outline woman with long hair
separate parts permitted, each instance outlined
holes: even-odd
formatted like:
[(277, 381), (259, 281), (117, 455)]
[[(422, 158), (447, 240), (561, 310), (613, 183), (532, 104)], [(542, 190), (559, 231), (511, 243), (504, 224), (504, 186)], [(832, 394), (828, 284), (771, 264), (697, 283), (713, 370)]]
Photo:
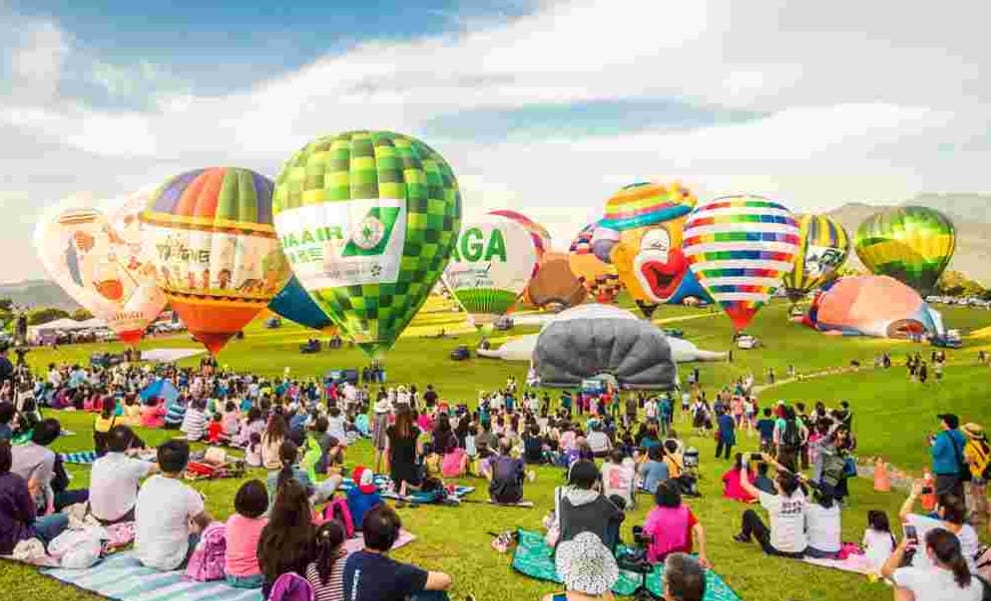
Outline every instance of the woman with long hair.
[(261, 452), (263, 467), (269, 471), (269, 476), (273, 476), (272, 472), (280, 470), (282, 466), (279, 454), (279, 448), (286, 439), (288, 434), (288, 426), (283, 416), (278, 413), (273, 413), (270, 417), (266, 428), (261, 437)]
[(314, 528), (312, 524), (313, 512), (307, 492), (301, 483), (292, 477), (280, 478), (274, 505), (272, 508), (268, 523), (262, 531), (258, 546), (258, 558), (261, 571), (264, 577), (263, 598), (268, 598), (271, 587), (279, 576), (288, 572), (295, 572), (305, 578), (307, 568), (313, 557)]
[(388, 440), (387, 449), (391, 478), (401, 495), (405, 495), (407, 485), (420, 485), (420, 476), (417, 469), (416, 461), (418, 454), (422, 452), (422, 448), (419, 442), (420, 429), (414, 423), (414, 414), (408, 405), (400, 404), (397, 411), (395, 423), (387, 428), (386, 432)]
[(931, 601), (981, 601), (985, 586), (976, 578), (972, 576), (967, 562), (962, 553), (959, 539), (951, 532), (942, 528), (937, 528), (930, 531), (924, 536), (923, 549), (916, 549), (915, 553), (924, 553), (929, 560), (926, 567), (911, 566), (901, 568), (897, 567), (903, 562), (906, 550), (913, 547), (919, 540), (904, 538), (882, 568), (882, 575), (892, 580), (896, 587), (896, 600)]
[(433, 447), (434, 451), (442, 455), (446, 454), (453, 448), (458, 446), (458, 440), (454, 433), (450, 423), (450, 418), (446, 412), (440, 412), (438, 416), (436, 425), (433, 432)]

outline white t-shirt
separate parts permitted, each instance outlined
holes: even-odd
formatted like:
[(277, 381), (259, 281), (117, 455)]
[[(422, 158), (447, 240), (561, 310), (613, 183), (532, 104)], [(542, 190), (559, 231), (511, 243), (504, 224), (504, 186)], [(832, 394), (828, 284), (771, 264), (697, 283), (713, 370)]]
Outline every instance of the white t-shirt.
[(92, 513), (98, 518), (109, 521), (117, 520), (133, 508), (136, 501), (140, 480), (146, 476), (151, 468), (151, 463), (129, 457), (122, 453), (111, 452), (94, 462), (91, 472), (89, 501)]
[[(968, 587), (962, 588), (957, 584), (951, 571), (934, 567), (913, 567), (898, 568), (894, 573), (893, 579), (896, 585), (912, 591), (915, 601), (981, 601), (983, 594), (983, 587), (976, 578), (972, 578)], [(924, 550), (918, 549), (915, 555), (925, 554)]]
[(611, 450), (612, 446), (608, 437), (604, 432), (591, 432), (587, 438), (587, 442), (592, 452), (598, 454), (607, 452)]
[(807, 542), (805, 534), (805, 517), (808, 506), (806, 498), (801, 491), (796, 491), (792, 497), (786, 499), (779, 495), (773, 495), (762, 491), (759, 496), (760, 505), (767, 510), (770, 516), (770, 543), (778, 551), (788, 553), (798, 553), (804, 551), (807, 546)]
[[(910, 513), (907, 517), (906, 523), (915, 526), (919, 541), (919, 550), (913, 555), (912, 567), (926, 568), (932, 566), (924, 550), (926, 533), (936, 528), (945, 528), (940, 520), (925, 516)], [(965, 524), (959, 532), (955, 533), (959, 541), (962, 554), (967, 562), (971, 572), (976, 573), (975, 557), (979, 550), (979, 537), (971, 525)]]
[(894, 548), (894, 541), (891, 533), (868, 528), (865, 531), (862, 543), (865, 550), (865, 554), (875, 568), (879, 570), (885, 563), (892, 553)]
[(636, 467), (632, 459), (626, 458), (619, 466), (611, 461), (607, 461), (602, 468), (603, 494), (608, 497), (615, 494), (623, 498), (626, 504), (625, 509), (630, 510), (633, 504), (633, 492), (636, 475)]
[(835, 502), (828, 510), (817, 503), (809, 503), (807, 509), (806, 518), (806, 532), (808, 546), (820, 551), (831, 553), (839, 552), (841, 545), (841, 513), (839, 505)]
[(346, 445), (347, 441), (345, 427), (345, 420), (343, 416), (335, 417), (331, 416), (328, 419), (328, 425), (327, 434), (336, 438), (341, 443)]
[(135, 511), (135, 552), (140, 561), (146, 566), (165, 571), (175, 570), (183, 562), (188, 552), (189, 519), (204, 512), (204, 502), (197, 492), (176, 479), (155, 475), (145, 482), (138, 493)]

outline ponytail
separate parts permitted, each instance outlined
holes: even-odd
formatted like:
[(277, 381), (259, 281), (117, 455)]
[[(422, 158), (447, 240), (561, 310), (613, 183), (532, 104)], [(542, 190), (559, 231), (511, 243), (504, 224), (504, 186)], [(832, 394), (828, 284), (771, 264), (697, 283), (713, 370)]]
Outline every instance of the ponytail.
[(926, 545), (933, 553), (936, 560), (946, 568), (953, 572), (955, 581), (960, 588), (968, 587), (972, 579), (969, 567), (962, 554), (959, 540), (953, 533), (941, 528), (937, 528), (930, 531), (925, 538)]
[(346, 537), (344, 528), (338, 521), (332, 520), (323, 524), (316, 530), (314, 544), (314, 561), (321, 584), (325, 587), (328, 583), (333, 565), (337, 559), (342, 545)]

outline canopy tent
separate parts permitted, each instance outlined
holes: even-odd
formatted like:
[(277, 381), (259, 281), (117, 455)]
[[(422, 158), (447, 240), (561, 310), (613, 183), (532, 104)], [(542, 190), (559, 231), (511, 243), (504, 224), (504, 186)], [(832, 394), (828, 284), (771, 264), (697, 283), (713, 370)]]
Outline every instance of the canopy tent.
[(578, 387), (583, 381), (608, 375), (615, 378), (621, 388), (668, 390), (674, 388), (678, 382), (677, 368), (671, 346), (666, 336), (649, 322), (639, 319), (632, 313), (611, 305), (592, 304), (575, 307), (564, 311), (545, 325), (538, 337), (533, 353), (533, 366), (543, 386), (556, 387)]
[(42, 324), (27, 327), (27, 336), (28, 340), (37, 340), (45, 333), (60, 331), (67, 332), (80, 330), (106, 328), (107, 326), (106, 322), (97, 318), (92, 318), (82, 321), (78, 321), (67, 318), (62, 318)]
[(165, 400), (167, 405), (173, 404), (179, 396), (179, 392), (171, 381), (163, 379), (158, 379), (147, 386), (138, 394), (143, 401), (147, 401), (150, 399), (161, 398)]

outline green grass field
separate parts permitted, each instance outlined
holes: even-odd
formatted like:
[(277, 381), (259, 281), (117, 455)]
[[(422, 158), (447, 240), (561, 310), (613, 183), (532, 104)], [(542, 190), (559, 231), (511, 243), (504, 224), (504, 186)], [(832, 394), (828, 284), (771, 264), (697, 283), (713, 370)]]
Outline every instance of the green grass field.
[[(764, 309), (749, 332), (761, 338), (767, 346), (755, 351), (735, 351), (733, 363), (700, 364), (702, 384), (710, 392), (751, 370), (761, 383), (768, 366), (782, 379), (791, 363), (802, 374), (811, 374), (861, 361), (863, 370), (785, 383), (761, 393), (762, 405), (781, 399), (811, 403), (821, 400), (834, 407), (842, 398), (851, 401), (861, 456), (881, 455), (902, 468), (918, 473), (928, 460), (922, 437), (937, 426), (935, 413), (954, 410), (965, 420), (984, 421), (988, 413), (986, 398), (991, 371), (975, 361), (978, 348), (991, 345), (991, 339), (968, 337), (966, 349), (951, 352), (943, 384), (909, 382), (902, 364), (905, 353), (918, 349), (928, 356), (929, 348), (899, 342), (826, 337), (787, 321), (787, 305), (776, 304)], [(397, 558), (451, 573), (455, 579), (454, 600), (473, 592), (479, 600), (536, 599), (555, 588), (523, 577), (510, 570), (509, 557), (491, 550), (489, 534), (519, 526), (536, 530), (552, 502), (553, 488), (564, 480), (560, 469), (540, 468), (536, 482), (526, 486), (526, 496), (537, 503), (537, 509), (514, 509), (471, 504), (457, 508), (425, 507), (399, 510), (405, 526), (416, 534), (419, 540), (396, 553)], [(747, 600), (890, 600), (890, 588), (856, 576), (762, 555), (756, 546), (732, 542), (744, 505), (722, 499), (720, 477), (729, 463), (711, 459), (715, 447), (711, 439), (687, 436), (687, 443), (702, 450), (702, 499), (688, 501), (706, 528), (709, 556), (717, 571)], [(438, 300), (430, 303), (385, 359), (390, 383), (432, 383), (449, 401), (474, 403), (479, 391), (501, 386), (510, 374), (523, 381), (527, 365), (478, 359), (457, 363), (447, 357), (458, 344), (474, 345), (479, 335), (458, 325), (460, 319)], [(267, 331), (256, 324), (220, 354), (220, 362), (233, 368), (276, 376), (289, 366), (292, 376), (320, 375), (332, 368), (364, 366), (365, 360), (355, 348), (301, 356), (296, 347), (310, 335), (294, 325)], [(719, 313), (665, 306), (654, 319), (666, 327), (677, 327), (702, 349), (728, 350), (732, 327)], [(40, 576), (31, 568), (3, 564), (0, 579), (1, 598), (93, 599), (88, 595)], [(852, 484), (852, 502), (844, 511), (843, 540), (860, 541), (869, 508), (885, 509), (893, 519), (904, 496), (899, 493), (875, 493), (869, 481), (856, 478)], [(58, 450), (91, 450), (92, 415), (63, 412), (58, 416), (75, 435), (57, 441)], [(37, 369), (52, 361), (83, 362), (96, 350), (117, 349), (117, 345), (83, 345), (31, 352), (30, 359)], [(207, 495), (209, 509), (217, 518), (229, 515), (238, 481), (223, 481), (196, 485)], [(991, 324), (991, 312), (943, 307), (946, 324), (970, 333)], [(629, 539), (629, 527), (642, 522), (651, 502), (645, 495), (637, 509), (628, 515), (623, 534)], [(348, 466), (371, 460), (371, 447), (364, 442), (349, 450)], [(884, 351), (891, 351), (896, 364), (889, 372), (873, 370), (873, 357)], [(185, 336), (147, 342), (145, 347), (192, 347)], [(88, 482), (88, 469), (71, 468), (76, 486)], [(152, 444), (166, 439), (166, 432), (140, 432)], [(755, 450), (756, 439), (743, 436), (738, 450)], [(452, 337), (438, 340), (423, 338), (443, 327)], [(675, 426), (688, 435), (687, 422), (679, 415)], [(465, 481), (484, 490), (483, 481)], [(534, 330), (516, 329), (510, 335)], [(473, 498), (485, 498), (480, 490)]]

